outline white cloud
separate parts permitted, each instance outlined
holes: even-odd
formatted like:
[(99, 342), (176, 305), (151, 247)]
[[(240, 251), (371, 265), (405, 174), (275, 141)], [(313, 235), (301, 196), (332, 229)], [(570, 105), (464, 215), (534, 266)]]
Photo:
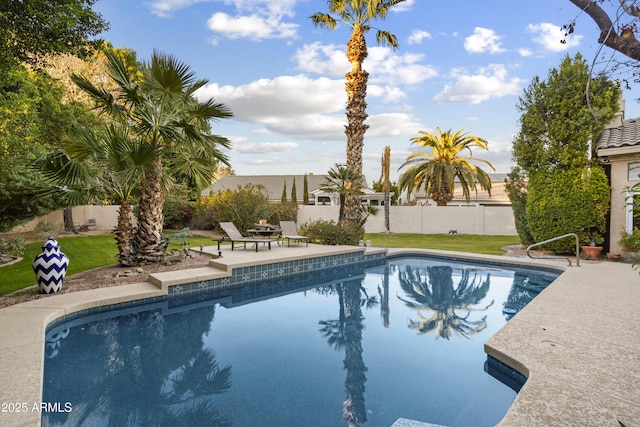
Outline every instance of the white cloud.
[(533, 34), (533, 41), (541, 46), (545, 51), (560, 52), (579, 45), (583, 36), (579, 35), (573, 34), (566, 37), (566, 43), (561, 43), (561, 41), (564, 37), (564, 32), (561, 27), (550, 23), (542, 23), (538, 24), (529, 24), (527, 30), (529, 33)]
[(401, 12), (406, 12), (411, 10), (415, 2), (415, 0), (405, 0), (405, 1), (396, 5), (390, 9), (391, 11), (400, 13)]
[(426, 31), (420, 30), (413, 30), (408, 39), (408, 44), (411, 45), (417, 44), (421, 44), (424, 39), (431, 39), (432, 37), (430, 33)]
[(415, 134), (425, 126), (412, 114), (403, 113), (385, 113), (383, 114), (373, 115), (368, 118), (366, 123), (370, 125), (365, 138), (388, 137), (394, 137), (411, 135)]
[(152, 13), (158, 16), (167, 18), (171, 16), (173, 11), (178, 10), (189, 7), (194, 4), (199, 3), (210, 1), (211, 0), (154, 0), (152, 1), (146, 1), (145, 5), (149, 7)]
[(274, 16), (261, 16), (256, 14), (233, 17), (221, 12), (217, 12), (212, 15), (207, 22), (207, 27), (215, 33), (219, 33), (231, 39), (248, 38), (246, 39), (257, 40), (279, 38), (292, 38), (297, 37), (298, 24), (283, 22), (280, 17)]
[(520, 48), (518, 51), (519, 55), (523, 57), (529, 57), (533, 55), (533, 53), (530, 49), (524, 48)]
[[(246, 123), (260, 124), (264, 127), (258, 133), (278, 134), (293, 138), (316, 140), (343, 140), (346, 121), (344, 110), (346, 101), (343, 80), (333, 80), (325, 78), (312, 79), (304, 75), (278, 77), (274, 79), (261, 79), (242, 86), (220, 86), (216, 84), (209, 84), (195, 93), (198, 99), (203, 100), (211, 98), (228, 106), (234, 114), (234, 120)], [(371, 127), (367, 132), (367, 137), (394, 136), (409, 132), (413, 134), (420, 125), (411, 113), (384, 113), (386, 114), (370, 115), (366, 122)], [(381, 90), (379, 96), (394, 96)]]
[(319, 42), (307, 44), (296, 50), (293, 58), (297, 64), (296, 68), (302, 71), (323, 75), (343, 78), (345, 73), (350, 70), (351, 66), (346, 57), (344, 47), (340, 47), (335, 45), (325, 45)]
[(455, 83), (446, 85), (443, 90), (434, 97), (434, 101), (438, 103), (459, 102), (467, 102), (471, 104), (477, 104), (492, 98), (498, 98), (511, 95), (518, 95), (521, 90), (521, 86), (525, 81), (516, 77), (509, 77), (508, 72), (505, 66), (500, 64), (492, 64), (485, 68), (481, 68), (474, 74), (467, 74), (465, 70), (459, 69), (453, 70), (452, 76), (456, 79)]
[[(218, 0), (234, 6), (237, 12), (235, 16), (219, 11), (211, 15), (207, 22), (207, 27), (215, 33), (231, 39), (245, 38), (256, 41), (265, 39), (284, 38), (297, 38), (299, 25), (290, 20), (295, 16), (294, 9), (297, 0), (281, 0), (277, 1), (261, 0)], [(217, 45), (217, 40), (213, 38), (212, 43)]]
[(344, 81), (325, 78), (312, 79), (304, 75), (283, 76), (272, 79), (261, 79), (242, 86), (220, 86), (216, 84), (210, 84), (199, 90), (196, 96), (201, 100), (213, 97), (217, 102), (221, 102), (228, 106), (234, 114), (234, 119), (241, 122), (262, 124), (268, 133), (275, 133), (293, 137), (321, 139), (333, 139), (343, 132), (345, 122), (344, 109), (346, 98), (344, 87)]
[(506, 50), (501, 47), (500, 38), (493, 30), (480, 27), (476, 27), (473, 34), (465, 39), (464, 48), (470, 53), (483, 53), (487, 52), (491, 54), (496, 54), (504, 52)]
[(298, 144), (294, 142), (263, 142), (259, 143), (244, 143), (234, 144), (233, 153), (254, 154), (275, 153), (279, 153), (288, 151), (296, 149), (298, 146)]
[(367, 88), (367, 95), (373, 97), (377, 97), (381, 98), (386, 102), (397, 102), (404, 99), (407, 99), (407, 93), (399, 88), (391, 86), (382, 86), (369, 84)]
[[(424, 54), (408, 53), (400, 54), (387, 47), (374, 46), (368, 49), (368, 55), (362, 67), (370, 73), (369, 81), (378, 84), (382, 83), (394, 85), (415, 85), (434, 77), (438, 74), (435, 68), (420, 63), (424, 60)], [(302, 71), (342, 78), (351, 67), (346, 57), (344, 48), (333, 45), (324, 45), (318, 42), (306, 45), (296, 51), (294, 58), (296, 62), (296, 68)]]

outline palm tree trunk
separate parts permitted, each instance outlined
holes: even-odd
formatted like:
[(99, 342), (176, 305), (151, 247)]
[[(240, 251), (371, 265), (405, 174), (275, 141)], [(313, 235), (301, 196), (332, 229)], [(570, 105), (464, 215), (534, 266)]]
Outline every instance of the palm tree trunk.
[(141, 187), (140, 208), (138, 216), (138, 221), (136, 237), (136, 247), (138, 255), (145, 261), (150, 262), (161, 262), (164, 256), (164, 252), (167, 246), (167, 238), (162, 234), (164, 221), (163, 212), (164, 195), (162, 191), (162, 160), (159, 155), (154, 161), (153, 170), (145, 175)]
[(135, 231), (132, 222), (132, 207), (128, 201), (123, 201), (118, 212), (118, 218), (117, 225), (113, 232), (117, 243), (118, 251), (117, 257), (120, 265), (125, 266), (132, 266), (137, 264), (137, 259), (134, 247), (134, 235)]
[[(362, 174), (362, 156), (364, 141), (364, 135), (369, 126), (363, 123), (368, 116), (366, 112), (366, 93), (368, 77), (368, 73), (362, 69), (362, 63), (367, 56), (366, 40), (360, 27), (356, 25), (347, 46), (347, 57), (352, 65), (352, 70), (345, 74), (346, 81), (347, 104), (346, 109), (347, 125), (345, 129), (347, 140), (347, 166)], [(359, 220), (359, 214), (360, 196), (349, 195), (345, 204), (345, 218), (351, 220)]]
[(384, 199), (385, 231), (386, 235), (390, 233), (390, 146), (386, 146), (383, 153), (382, 165), (383, 183)]

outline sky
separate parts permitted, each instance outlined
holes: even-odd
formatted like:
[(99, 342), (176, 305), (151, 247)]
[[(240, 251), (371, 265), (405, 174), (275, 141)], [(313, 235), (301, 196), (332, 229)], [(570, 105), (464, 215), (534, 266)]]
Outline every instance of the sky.
[[(326, 0), (100, 0), (93, 6), (110, 24), (111, 29), (100, 36), (117, 47), (128, 47), (136, 51), (139, 60), (149, 60), (154, 50), (172, 55), (190, 66), (198, 78), (209, 80), (197, 95), (201, 100), (211, 98), (228, 106), (235, 116), (212, 124), (212, 132), (230, 139), (233, 148), (226, 152), (236, 175), (324, 174), (336, 164), (346, 162), (344, 74), (351, 69), (344, 52), (351, 30), (343, 23), (332, 31), (314, 27), (308, 17), (316, 12), (328, 12)], [(384, 21), (374, 21), (367, 36), (368, 56), (362, 66), (369, 74), (367, 94), (368, 129), (364, 140), (363, 171), (370, 185), (381, 176), (381, 157), (385, 146), (391, 146), (391, 180), (397, 181), (402, 163), (416, 148), (409, 139), (419, 136), (419, 131), (458, 130), (488, 140), (489, 151), (475, 149), (471, 156), (491, 161), (497, 173), (507, 173), (513, 165), (511, 151), (513, 139), (519, 129), (518, 100), (536, 75), (545, 80), (550, 69), (558, 67), (565, 56), (580, 53), (599, 70), (615, 53), (597, 43), (598, 29), (593, 21), (567, 0), (542, 0), (515, 2), (511, 0), (463, 1), (407, 0), (390, 11)], [(623, 92), (626, 107), (625, 118), (640, 117), (639, 90), (637, 85)], [(395, 34), (400, 46), (397, 50), (375, 44), (376, 27)], [(575, 31), (561, 44), (564, 34), (562, 26), (576, 20)], [(488, 173), (493, 171), (479, 163)]]

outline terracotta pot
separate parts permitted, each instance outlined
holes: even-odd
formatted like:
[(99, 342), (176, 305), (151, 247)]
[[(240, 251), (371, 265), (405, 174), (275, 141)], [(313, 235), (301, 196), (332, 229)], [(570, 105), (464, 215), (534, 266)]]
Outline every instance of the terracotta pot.
[(586, 253), (588, 257), (589, 260), (596, 260), (600, 258), (600, 255), (603, 249), (603, 247), (599, 246), (582, 246), (582, 251)]

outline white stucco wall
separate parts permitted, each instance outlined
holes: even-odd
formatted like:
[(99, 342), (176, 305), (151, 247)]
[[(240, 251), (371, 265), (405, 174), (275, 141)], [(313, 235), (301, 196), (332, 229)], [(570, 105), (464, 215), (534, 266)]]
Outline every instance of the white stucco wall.
[[(433, 206), (390, 206), (390, 231), (396, 233), (445, 234), (454, 228), (460, 234), (495, 235), (517, 235), (512, 209), (508, 206), (448, 206), (441, 207)], [(300, 205), (298, 211), (298, 223), (300, 224), (321, 219), (338, 221), (338, 207), (332, 206), (310, 206)], [(365, 225), (366, 232), (375, 233), (384, 231), (384, 207), (381, 206), (377, 215), (369, 217)]]
[[(517, 235), (511, 206), (450, 206), (440, 207), (432, 206), (390, 206), (390, 230), (395, 233), (445, 234), (454, 228), (460, 234), (495, 235)], [(85, 225), (90, 218), (96, 219), (96, 230), (112, 231), (117, 224), (117, 213), (120, 205), (100, 206), (87, 205), (73, 208), (73, 220), (76, 225)], [(302, 224), (320, 219), (338, 221), (339, 206), (315, 206), (299, 205), (297, 223)], [(63, 227), (63, 211), (56, 211), (14, 229), (16, 232), (33, 230), (38, 222), (44, 222), (53, 227)], [(366, 232), (375, 233), (385, 231), (384, 224), (384, 207), (380, 206), (377, 215), (369, 217), (365, 225)]]

